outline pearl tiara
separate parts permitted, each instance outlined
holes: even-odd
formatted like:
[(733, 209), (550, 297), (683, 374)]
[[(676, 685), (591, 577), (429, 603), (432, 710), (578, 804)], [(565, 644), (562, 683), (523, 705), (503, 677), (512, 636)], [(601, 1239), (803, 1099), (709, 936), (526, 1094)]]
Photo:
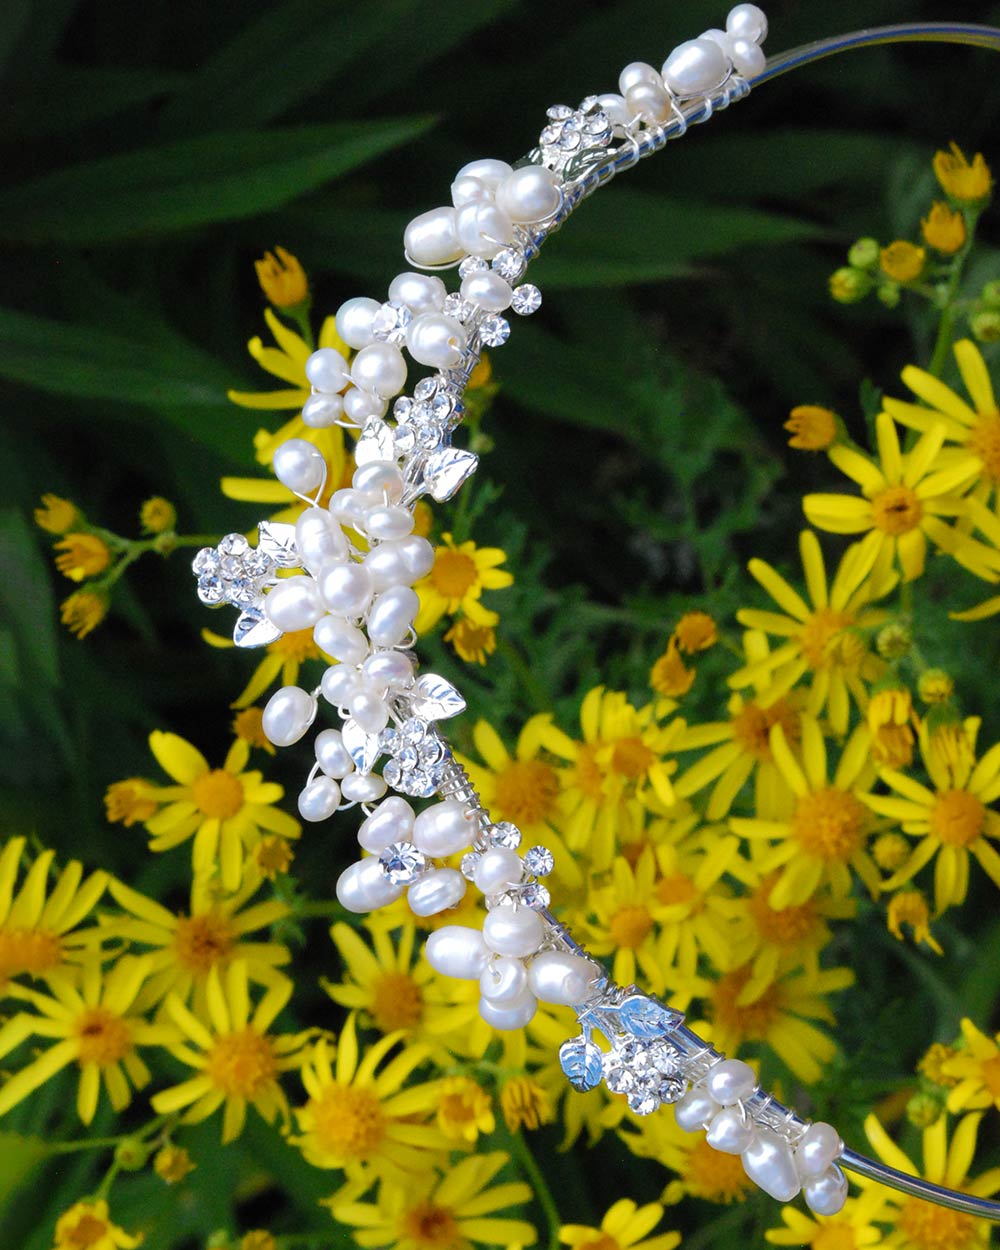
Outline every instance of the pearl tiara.
[[(728, 15), (725, 30), (710, 30), (672, 50), (661, 68), (633, 62), (619, 74), (618, 91), (550, 108), (535, 147), (515, 166), (490, 157), (464, 164), (451, 184), (451, 203), (416, 216), (403, 233), (407, 270), (391, 281), (386, 301), (352, 297), (336, 313), (336, 330), (355, 355), (321, 347), (306, 362), (311, 391), (301, 418), (312, 429), (340, 425), (358, 432), (352, 486), (334, 491), (326, 508), (320, 505), (327, 469), (321, 453), (305, 439), (287, 440), (272, 457), (276, 477), (307, 505), (295, 525), (261, 521), (256, 548), (237, 533), (198, 553), (193, 565), (203, 603), (240, 609), (233, 636), (238, 647), (264, 646), (287, 632), (312, 628), (317, 645), (336, 660), (313, 691), (287, 685), (272, 696), (263, 713), (263, 730), (274, 746), (289, 747), (308, 734), (323, 699), (340, 716), (340, 728), (323, 728), (313, 739), (315, 761), (297, 801), (302, 818), (317, 823), (358, 804), (366, 815), (357, 837), (365, 855), (340, 875), (336, 897), (352, 913), (365, 913), (405, 898), (416, 917), (436, 916), (459, 904), (471, 883), (485, 896), (483, 929), (449, 924), (434, 930), (426, 941), (426, 958), (441, 975), (480, 981), (480, 1015), (496, 1029), (517, 1029), (530, 1022), (539, 1001), (573, 1007), (581, 1032), (560, 1046), (560, 1064), (573, 1087), (583, 1092), (602, 1083), (642, 1116), (670, 1103), (683, 1130), (702, 1130), (715, 1149), (741, 1156), (746, 1174), (773, 1198), (786, 1203), (802, 1191), (807, 1205), (821, 1216), (838, 1213), (848, 1195), (845, 1168), (913, 1196), (998, 1221), (1000, 1205), (914, 1178), (847, 1149), (832, 1125), (807, 1122), (760, 1087), (749, 1064), (722, 1055), (685, 1025), (683, 1015), (633, 986), (617, 986), (548, 909), (553, 854), (542, 845), (523, 849), (516, 825), (493, 821), (439, 726), (466, 708), (461, 694), (445, 677), (418, 669), (413, 651), (418, 598), (412, 587), (434, 564), (431, 544), (413, 533), (417, 499), (449, 500), (475, 470), (478, 456), (451, 441), (464, 416), (463, 395), (484, 347), (502, 347), (512, 330), (507, 314), (529, 316), (541, 306), (541, 292), (524, 278), (530, 260), (587, 196), (620, 173), (779, 74), (840, 51), (878, 43), (937, 40), (1000, 48), (1000, 29), (936, 22), (888, 27), (825, 40), (767, 60), (765, 14), (753, 4), (738, 4)], [(408, 372), (404, 352), (429, 371), (404, 395)], [(457, 266), (459, 286), (451, 292), (433, 271)], [(436, 800), (416, 814), (411, 799)], [(459, 870), (441, 863), (463, 852)]]

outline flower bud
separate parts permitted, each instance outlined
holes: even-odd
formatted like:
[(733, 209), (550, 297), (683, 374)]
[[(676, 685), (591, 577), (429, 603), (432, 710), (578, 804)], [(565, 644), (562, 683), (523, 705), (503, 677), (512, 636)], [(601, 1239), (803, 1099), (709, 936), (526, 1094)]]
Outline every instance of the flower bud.
[(864, 270), (852, 267), (842, 267), (834, 272), (829, 279), (830, 294), (835, 301), (846, 304), (858, 302), (864, 298), (872, 288), (873, 282), (871, 275)]
[(993, 279), (985, 284), (982, 289), (980, 294), (980, 298), (983, 304), (989, 308), (1000, 308), (1000, 279)]
[(911, 630), (901, 622), (891, 622), (880, 630), (876, 638), (876, 648), (878, 652), (884, 659), (893, 660), (898, 659), (907, 654), (911, 647), (913, 642)]
[(876, 239), (869, 237), (864, 237), (857, 240), (850, 248), (847, 256), (850, 266), (862, 269), (872, 269), (878, 264), (880, 248)]
[(1000, 309), (985, 309), (970, 316), (970, 329), (977, 340), (984, 343), (991, 343), (1000, 340)]

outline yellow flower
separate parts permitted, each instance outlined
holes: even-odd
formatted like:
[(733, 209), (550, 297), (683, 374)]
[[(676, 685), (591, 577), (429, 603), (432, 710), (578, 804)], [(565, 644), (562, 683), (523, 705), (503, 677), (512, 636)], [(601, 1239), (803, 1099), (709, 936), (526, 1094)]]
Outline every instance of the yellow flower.
[(34, 520), (39, 527), (53, 534), (62, 534), (68, 532), (81, 515), (75, 504), (52, 493), (42, 494), (42, 506), (34, 510)]
[(276, 749), (263, 732), (262, 721), (263, 709), (257, 705), (239, 710), (231, 723), (231, 729), (235, 737), (243, 740), (252, 748), (260, 749), (271, 755), (276, 755)]
[(964, 218), (961, 212), (952, 210), (946, 203), (935, 201), (927, 217), (921, 220), (921, 229), (925, 242), (936, 250), (946, 255), (952, 255), (964, 246), (967, 236)]
[[(264, 309), (264, 317), (278, 347), (266, 347), (259, 336), (250, 339), (247, 346), (249, 353), (260, 366), (274, 377), (289, 384), (292, 389), (263, 392), (245, 392), (230, 390), (227, 397), (238, 406), (261, 410), (300, 410), (311, 394), (311, 388), (305, 373), (305, 365), (313, 350), (301, 336), (282, 323), (271, 309)], [(317, 347), (332, 347), (347, 356), (351, 351), (337, 335), (334, 316), (329, 316), (322, 322)], [(299, 419), (298, 424), (305, 432), (309, 429)]]
[(140, 522), (143, 532), (154, 535), (164, 533), (175, 529), (177, 519), (176, 508), (170, 501), (162, 497), (156, 496), (145, 501), (142, 505), (140, 511)]
[(944, 1063), (953, 1058), (957, 1052), (954, 1047), (936, 1042), (931, 1045), (917, 1064), (917, 1070), (925, 1076), (932, 1082), (947, 1088), (953, 1088), (957, 1083), (957, 1079), (945, 1074), (943, 1070)]
[(88, 1125), (96, 1113), (102, 1081), (106, 1085), (113, 1108), (119, 1112), (131, 1102), (131, 1086), (142, 1089), (150, 1080), (150, 1072), (136, 1051), (139, 1046), (164, 1045), (174, 1040), (174, 1030), (168, 1026), (151, 1024), (135, 1011), (135, 1001), (150, 971), (149, 960), (126, 955), (105, 975), (96, 956), (84, 964), (80, 990), (66, 982), (59, 983), (54, 997), (12, 983), (8, 988), (9, 996), (30, 1003), (39, 1014), (17, 1013), (0, 1030), (0, 1058), (34, 1034), (57, 1040), (36, 1059), (13, 1074), (0, 1089), (1, 1116), (72, 1062), (80, 1069), (76, 1105), (79, 1118)]
[[(671, 1114), (642, 1117), (630, 1115), (618, 1134), (636, 1157), (653, 1159), (677, 1175), (665, 1188), (660, 1200), (671, 1206), (688, 1196), (723, 1205), (742, 1200), (753, 1190), (754, 1184), (747, 1176), (740, 1157), (715, 1150), (708, 1144), (704, 1133), (689, 1133), (679, 1127)], [(635, 1131), (624, 1131), (627, 1126)]]
[(480, 1134), (491, 1134), (495, 1128), (495, 1120), (490, 1095), (472, 1078), (465, 1076), (450, 1076), (442, 1079), (438, 1087), (437, 1100), (436, 1125), (448, 1140), (474, 1145)]
[(548, 1094), (531, 1075), (509, 1077), (501, 1087), (499, 1096), (501, 1108), (506, 1125), (511, 1132), (516, 1132), (522, 1127), (533, 1130), (543, 1124), (550, 1123), (555, 1117)]
[(887, 833), (879, 835), (873, 842), (871, 849), (872, 857), (879, 868), (891, 872), (899, 868), (908, 859), (910, 852), (910, 844), (903, 835), (894, 833)]
[(914, 281), (921, 275), (926, 261), (926, 250), (905, 240), (897, 240), (880, 250), (880, 266), (884, 273), (892, 280), (899, 283), (906, 283)]
[(286, 838), (276, 835), (263, 837), (254, 847), (253, 860), (255, 866), (262, 876), (269, 880), (274, 880), (277, 876), (287, 872), (294, 858), (294, 851)]
[(165, 807), (143, 823), (151, 836), (150, 849), (157, 852), (170, 850), (193, 836), (192, 860), (196, 876), (209, 875), (218, 867), (224, 889), (231, 892), (239, 888), (243, 872), (244, 849), (252, 849), (264, 830), (286, 837), (299, 837), (300, 825), (291, 817), (273, 806), (285, 793), (279, 784), (264, 781), (260, 771), (245, 771), (250, 749), (246, 742), (237, 739), (229, 750), (223, 767), (214, 769), (194, 746), (172, 733), (152, 731), (149, 746), (160, 765), (177, 785), (152, 789), (153, 794)]
[(589, 917), (585, 924), (589, 935), (588, 948), (597, 956), (614, 955), (612, 976), (619, 984), (626, 985), (635, 981), (638, 967), (655, 994), (665, 989), (664, 973), (657, 946), (658, 931), (657, 921), (667, 910), (656, 891), (657, 865), (653, 847), (643, 848), (633, 868), (623, 856), (616, 856), (611, 866), (611, 880), (608, 884), (592, 889), (588, 901)]
[(154, 788), (151, 783), (142, 778), (134, 777), (110, 784), (103, 797), (108, 821), (112, 823), (122, 823), (127, 827), (147, 820), (155, 813), (159, 805), (157, 799), (150, 793)]
[(611, 1206), (603, 1217), (599, 1228), (574, 1224), (563, 1224), (559, 1230), (559, 1240), (574, 1250), (673, 1250), (681, 1241), (681, 1233), (673, 1232), (663, 1233), (651, 1238), (647, 1236), (661, 1220), (664, 1209), (660, 1203), (652, 1203), (639, 1207), (632, 1199), (620, 1199)]
[(653, 892), (660, 905), (656, 913), (658, 930), (657, 959), (664, 966), (678, 966), (682, 972), (693, 974), (701, 953), (707, 955), (716, 968), (726, 969), (733, 964), (733, 902), (730, 891), (718, 885), (724, 874), (732, 869), (740, 842), (715, 830), (703, 829), (698, 832), (698, 845), (664, 842), (652, 848), (658, 870)]
[(153, 1168), (157, 1175), (168, 1184), (176, 1184), (181, 1182), (196, 1166), (185, 1148), (168, 1143), (161, 1148), (153, 1158)]
[(109, 567), (111, 559), (111, 552), (106, 542), (97, 535), (82, 533), (68, 533), (62, 540), (54, 544), (54, 549), (61, 553), (56, 558), (55, 563), (58, 570), (71, 580), (80, 582), (87, 578), (96, 576)]
[[(768, 1229), (763, 1236), (769, 1244), (781, 1246), (807, 1246), (814, 1250), (865, 1250), (883, 1245), (882, 1234), (878, 1224), (885, 1202), (885, 1191), (878, 1186), (872, 1186), (848, 1198), (841, 1212), (834, 1216), (815, 1215), (790, 1206), (783, 1207), (781, 1213), (784, 1227)], [(946, 1250), (943, 1245), (932, 1250)]]
[(1000, 855), (989, 840), (1000, 838), (1000, 816), (987, 806), (1000, 796), (1000, 744), (996, 744), (975, 762), (975, 721), (958, 730), (958, 750), (944, 752), (924, 722), (919, 733), (920, 750), (933, 790), (893, 768), (880, 770), (879, 776), (896, 793), (889, 795), (864, 794), (859, 797), (874, 811), (899, 822), (904, 833), (921, 838), (908, 859), (881, 887), (892, 891), (911, 879), (935, 857), (935, 911), (939, 916), (947, 907), (963, 903), (967, 890), (970, 851), (996, 885), (1000, 887)]
[(434, 1173), (418, 1175), (399, 1182), (388, 1179), (380, 1183), (375, 1202), (329, 1200), (332, 1213), (337, 1222), (360, 1229), (355, 1238), (367, 1247), (391, 1247), (396, 1250), (466, 1250), (471, 1241), (491, 1248), (532, 1245), (537, 1239), (536, 1228), (524, 1221), (495, 1215), (501, 1209), (530, 1201), (532, 1194), (529, 1185), (519, 1181), (503, 1183), (491, 1188), (489, 1184), (508, 1162), (508, 1156), (501, 1151), (465, 1157), (442, 1178)]
[(695, 679), (696, 674), (694, 669), (688, 669), (681, 660), (679, 644), (675, 636), (670, 638), (666, 651), (654, 662), (649, 675), (649, 684), (654, 691), (668, 698), (680, 698), (689, 691)]
[(931, 933), (929, 923), (930, 914), (928, 905), (923, 895), (914, 889), (895, 894), (889, 904), (887, 915), (887, 927), (897, 940), (905, 940), (901, 925), (906, 924), (912, 929), (914, 943), (925, 942), (938, 955), (943, 954), (943, 950)]
[(468, 663), (474, 662), (485, 666), (487, 656), (493, 654), (496, 649), (496, 630), (490, 625), (477, 624), (464, 617), (460, 617), (444, 635), (444, 642), (451, 642), (458, 656)]
[(257, 277), (264, 294), (271, 304), (278, 308), (293, 308), (303, 303), (309, 295), (308, 281), (300, 263), (295, 256), (279, 245), (275, 250), (276, 254), (267, 251), (263, 258), (254, 262)]
[(274, 1035), (268, 1031), (289, 999), (293, 984), (286, 978), (271, 986), (251, 1013), (246, 963), (234, 960), (222, 978), (217, 967), (209, 972), (206, 988), (208, 1023), (195, 1016), (175, 994), (166, 999), (167, 1012), (184, 1036), (183, 1044), (168, 1047), (176, 1058), (197, 1072), (193, 1077), (153, 1096), (150, 1104), (159, 1115), (185, 1110), (182, 1123), (199, 1123), (224, 1105), (222, 1139), (224, 1144), (235, 1139), (243, 1129), (247, 1106), (252, 1104), (269, 1125), (280, 1114), (286, 1128), (290, 1122), (290, 1108), (278, 1080), (282, 1072), (302, 1066), (306, 1060), (305, 1047), (309, 1033)]
[(871, 750), (873, 759), (880, 765), (896, 768), (907, 768), (912, 760), (915, 738), (913, 726), (916, 722), (909, 690), (895, 685), (879, 689), (873, 693), (868, 707), (867, 721), (871, 737)]
[(971, 164), (953, 140), (950, 144), (950, 152), (938, 151), (933, 158), (934, 172), (943, 190), (955, 201), (972, 202), (983, 200), (990, 194), (992, 183), (991, 173), (981, 153), (976, 153)]
[[(268, 689), (277, 678), (283, 686), (297, 685), (302, 664), (314, 660), (330, 664), (335, 661), (322, 651), (315, 642), (311, 627), (301, 630), (288, 632), (266, 646), (263, 657), (244, 689), (231, 705), (236, 709), (247, 708)], [(221, 640), (224, 646), (232, 645), (229, 639)], [(215, 646), (217, 636), (213, 636), (209, 639)]]
[(111, 1223), (108, 1204), (104, 1199), (93, 1201), (81, 1201), (76, 1203), (58, 1219), (56, 1226), (54, 1250), (133, 1250), (141, 1244), (142, 1235), (129, 1235), (119, 1226)]
[(473, 742), (479, 755), (485, 763), (485, 768), (464, 756), (459, 757), (487, 807), (497, 819), (514, 823), (522, 832), (533, 838), (543, 836), (547, 825), (557, 820), (560, 789), (559, 774), (544, 752), (542, 740), (543, 732), (551, 723), (551, 714), (541, 713), (530, 718), (521, 729), (512, 756), (492, 725), (480, 719), (473, 728)]
[(681, 651), (689, 655), (711, 648), (718, 642), (718, 629), (715, 621), (707, 612), (693, 609), (682, 616), (673, 634)]
[(947, 1100), (947, 1109), (954, 1114), (971, 1110), (980, 1110), (991, 1106), (1000, 1109), (1000, 1035), (991, 1038), (979, 1030), (970, 1019), (964, 1018), (961, 1023), (964, 1048), (949, 1051), (939, 1065), (943, 1083), (952, 1087)]
[(822, 530), (843, 534), (868, 533), (872, 540), (878, 539), (876, 566), (886, 570), (898, 556), (904, 582), (923, 574), (928, 538), (977, 575), (996, 580), (997, 575), (989, 563), (990, 551), (942, 522), (939, 517), (960, 515), (964, 509), (959, 495), (978, 476), (978, 462), (970, 456), (944, 464), (939, 456), (947, 432), (943, 422), (937, 422), (924, 432), (910, 451), (902, 454), (895, 423), (887, 411), (876, 417), (879, 463), (844, 445), (835, 445), (828, 453), (832, 462), (861, 487), (862, 497), (843, 494), (810, 494), (802, 502), (808, 520)]
[(917, 689), (919, 697), (925, 704), (932, 705), (945, 703), (949, 701), (954, 692), (954, 682), (950, 674), (940, 669), (926, 669), (921, 674), (918, 680)]
[(11, 978), (20, 976), (47, 977), (64, 969), (68, 959), (79, 959), (80, 948), (92, 945), (96, 930), (73, 932), (94, 908), (104, 892), (108, 878), (104, 871), (94, 872), (84, 880), (80, 862), (72, 861), (66, 865), (46, 899), (48, 878), (55, 852), (47, 849), (34, 860), (19, 891), (14, 894), (20, 863), (26, 844), (24, 836), (9, 839), (0, 856), (0, 993), (4, 993)]
[(241, 1239), (239, 1245), (239, 1250), (277, 1250), (277, 1243), (273, 1235), (267, 1231), (262, 1229), (248, 1231)]
[(499, 618), (495, 612), (483, 608), (479, 600), (483, 590), (500, 589), (513, 584), (513, 575), (497, 567), (507, 560), (506, 552), (499, 548), (478, 548), (472, 540), (456, 545), (450, 533), (444, 533), (442, 545), (435, 548), (435, 561), (431, 572), (413, 586), (420, 598), (420, 607), (415, 623), (417, 634), (425, 634), (446, 614), (455, 615), (460, 612), (475, 625), (494, 626)]
[(81, 639), (85, 637), (97, 627), (108, 613), (108, 599), (106, 593), (88, 590), (74, 592), (61, 604), (60, 613), (62, 622), (72, 634)]
[(792, 436), (788, 441), (790, 447), (801, 450), (816, 451), (825, 450), (833, 444), (839, 434), (839, 422), (836, 414), (829, 409), (818, 405), (799, 405), (792, 409), (784, 427)]
[[(273, 433), (263, 429), (258, 430), (253, 439), (257, 462), (270, 467), (275, 449), (290, 438), (299, 438), (313, 444), (323, 456), (328, 471), (317, 506), (328, 507), (333, 492), (342, 487), (350, 486), (354, 468), (353, 457), (345, 451), (342, 432), (339, 427), (317, 429), (308, 427), (298, 417), (286, 423)], [(221, 493), (232, 500), (279, 507), (277, 511), (270, 514), (269, 520), (294, 524), (308, 505), (274, 477), (227, 477), (220, 479)]]

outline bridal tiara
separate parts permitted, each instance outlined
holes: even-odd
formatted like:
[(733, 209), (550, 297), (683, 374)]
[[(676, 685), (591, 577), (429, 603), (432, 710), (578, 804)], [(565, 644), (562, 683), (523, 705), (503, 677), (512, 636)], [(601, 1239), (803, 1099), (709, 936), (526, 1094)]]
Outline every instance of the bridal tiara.
[[(313, 739), (314, 761), (297, 803), (302, 818), (317, 823), (358, 804), (366, 816), (357, 834), (364, 856), (342, 872), (336, 897), (352, 913), (373, 911), (403, 897), (417, 917), (438, 916), (459, 903), (471, 883), (484, 895), (483, 929), (444, 924), (426, 939), (426, 957), (438, 974), (480, 981), (480, 1015), (499, 1030), (528, 1024), (540, 1000), (574, 1008), (581, 1033), (560, 1046), (560, 1063), (573, 1088), (584, 1091), (603, 1083), (643, 1116), (669, 1102), (682, 1129), (702, 1130), (716, 1150), (740, 1155), (748, 1177), (782, 1203), (800, 1193), (816, 1214), (835, 1215), (847, 1199), (846, 1169), (913, 1196), (997, 1221), (1000, 1204), (946, 1189), (859, 1155), (827, 1123), (810, 1123), (760, 1088), (750, 1065), (724, 1056), (684, 1025), (683, 1015), (633, 986), (617, 986), (554, 916), (546, 883), (554, 856), (542, 845), (523, 849), (516, 825), (493, 821), (439, 726), (466, 707), (460, 692), (441, 675), (419, 671), (413, 651), (418, 598), (412, 587), (434, 564), (431, 544), (414, 533), (414, 506), (421, 497), (447, 502), (475, 470), (478, 456), (451, 441), (464, 415), (463, 395), (484, 347), (502, 347), (512, 330), (508, 315), (529, 316), (541, 306), (541, 292), (523, 277), (541, 247), (594, 190), (775, 76), (844, 50), (884, 43), (939, 40), (1000, 49), (1000, 29), (957, 23), (902, 24), (825, 40), (766, 59), (766, 15), (752, 3), (732, 8), (724, 25), (676, 47), (661, 67), (632, 62), (620, 73), (617, 91), (550, 108), (534, 149), (513, 165), (490, 157), (464, 164), (451, 184), (451, 203), (420, 214), (404, 230), (406, 270), (390, 282), (386, 300), (351, 298), (336, 313), (336, 329), (354, 356), (326, 347), (313, 352), (305, 368), (313, 392), (301, 411), (307, 427), (343, 426), (357, 432), (354, 479), (320, 506), (327, 470), (322, 454), (304, 438), (285, 441), (272, 458), (277, 478), (307, 505), (295, 525), (261, 521), (256, 548), (239, 533), (197, 553), (193, 566), (203, 603), (240, 609), (233, 637), (240, 648), (266, 645), (287, 632), (312, 628), (317, 645), (336, 660), (313, 691), (287, 685), (272, 696), (263, 713), (263, 730), (274, 746), (289, 747), (308, 734), (323, 700), (339, 715), (341, 728), (323, 728)], [(429, 371), (404, 395), (408, 372), (404, 352)], [(450, 291), (434, 271), (458, 267), (459, 288)], [(410, 799), (436, 800), (416, 814)], [(442, 863), (461, 853), (459, 869)]]

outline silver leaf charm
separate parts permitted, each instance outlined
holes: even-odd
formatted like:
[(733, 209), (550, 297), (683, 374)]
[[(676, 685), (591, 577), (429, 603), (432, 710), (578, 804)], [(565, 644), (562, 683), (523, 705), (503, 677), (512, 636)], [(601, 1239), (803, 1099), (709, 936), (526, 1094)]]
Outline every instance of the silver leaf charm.
[(344, 720), (341, 730), (343, 743), (354, 761), (357, 771), (368, 774), (381, 753), (378, 734), (369, 733), (363, 730), (354, 719), (350, 717)]
[(254, 648), (266, 645), (275, 641), (282, 636), (282, 631), (275, 626), (258, 610), (244, 610), (235, 623), (233, 638), (236, 646), (242, 648)]
[(393, 430), (378, 417), (367, 420), (355, 448), (355, 461), (359, 466), (372, 461), (395, 461), (395, 448)]
[(443, 502), (451, 498), (478, 466), (478, 456), (471, 452), (448, 446), (434, 452), (428, 459), (423, 467), (424, 489), (438, 502)]
[(426, 672), (415, 681), (411, 703), (412, 715), (428, 720), (440, 720), (452, 717), (464, 711), (466, 707), (466, 701), (453, 685), (440, 675)]
[(297, 567), (301, 565), (301, 557), (297, 551), (295, 525), (271, 521), (261, 521), (258, 527), (258, 550), (269, 556), (272, 561), (280, 567)]
[(602, 1052), (594, 1043), (583, 1037), (577, 1037), (563, 1043), (558, 1051), (560, 1065), (573, 1087), (579, 1092), (584, 1092), (597, 1086), (601, 1081), (603, 1074)]

